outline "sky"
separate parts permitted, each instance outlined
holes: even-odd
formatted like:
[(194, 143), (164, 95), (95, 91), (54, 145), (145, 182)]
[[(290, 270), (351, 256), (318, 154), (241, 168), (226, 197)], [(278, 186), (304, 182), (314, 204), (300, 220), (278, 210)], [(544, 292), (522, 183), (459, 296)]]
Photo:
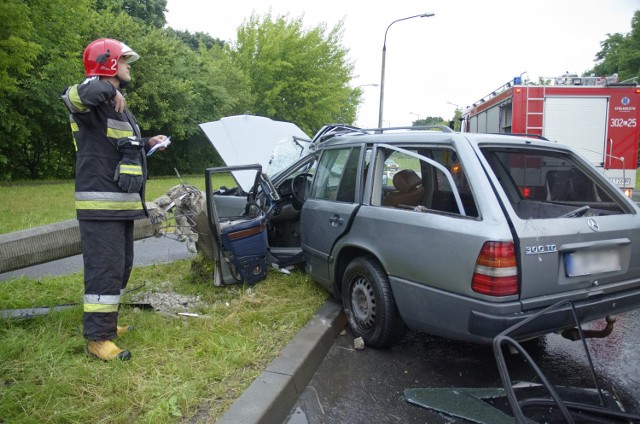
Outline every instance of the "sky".
[[(399, 0), (387, 2), (375, 2), (360, 0), (334, 0), (312, 1), (290, 0), (236, 0), (231, 3), (201, 0), (167, 0), (167, 25), (179, 31), (202, 32), (231, 43), (235, 43), (237, 30), (253, 13), (262, 16), (270, 11), (272, 16), (287, 16), (292, 19), (302, 17), (306, 28), (324, 25), (330, 29), (342, 20), (344, 24), (341, 45), (349, 51), (349, 59), (355, 67), (352, 86), (363, 89), (363, 101), (358, 110), (356, 125), (366, 129), (378, 127), (382, 62), (385, 31), (387, 31), (384, 87), (383, 126), (406, 126), (418, 119), (433, 115), (451, 119), (457, 106), (463, 109), (517, 76), (537, 81), (539, 77), (554, 77), (569, 72), (581, 74), (595, 66), (594, 58), (608, 34), (630, 32), (633, 13), (640, 8), (640, 0), (541, 0), (528, 2), (503, 0)], [(425, 13), (434, 13), (433, 17), (415, 18), (392, 23), (396, 20)]]

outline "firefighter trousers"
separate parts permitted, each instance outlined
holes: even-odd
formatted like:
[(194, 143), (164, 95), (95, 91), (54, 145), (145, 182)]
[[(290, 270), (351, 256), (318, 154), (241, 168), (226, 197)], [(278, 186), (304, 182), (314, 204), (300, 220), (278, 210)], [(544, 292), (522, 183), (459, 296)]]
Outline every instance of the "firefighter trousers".
[(133, 260), (134, 220), (114, 221), (79, 220), (79, 224), (84, 265), (84, 313), (83, 317), (84, 337), (90, 340), (113, 340), (117, 335), (117, 324), (120, 301), (125, 289), (132, 270)]

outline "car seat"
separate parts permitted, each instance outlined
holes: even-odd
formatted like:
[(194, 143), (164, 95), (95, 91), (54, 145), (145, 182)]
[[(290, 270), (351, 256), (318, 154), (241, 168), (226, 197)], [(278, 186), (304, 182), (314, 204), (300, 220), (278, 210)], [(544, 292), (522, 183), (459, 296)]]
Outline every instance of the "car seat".
[(401, 205), (416, 206), (420, 203), (425, 192), (425, 189), (422, 184), (422, 179), (413, 170), (405, 169), (396, 173), (393, 178), (393, 184), (396, 190), (387, 194), (382, 201), (382, 206), (386, 206), (397, 207)]

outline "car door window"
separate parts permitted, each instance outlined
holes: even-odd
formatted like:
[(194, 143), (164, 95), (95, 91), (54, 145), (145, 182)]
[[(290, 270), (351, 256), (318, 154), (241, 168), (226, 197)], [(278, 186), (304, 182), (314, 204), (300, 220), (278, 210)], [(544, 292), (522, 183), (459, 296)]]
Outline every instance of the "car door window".
[(359, 149), (349, 148), (343, 149), (329, 149), (324, 152), (319, 162), (310, 198), (340, 201), (345, 202), (354, 202), (357, 183)]

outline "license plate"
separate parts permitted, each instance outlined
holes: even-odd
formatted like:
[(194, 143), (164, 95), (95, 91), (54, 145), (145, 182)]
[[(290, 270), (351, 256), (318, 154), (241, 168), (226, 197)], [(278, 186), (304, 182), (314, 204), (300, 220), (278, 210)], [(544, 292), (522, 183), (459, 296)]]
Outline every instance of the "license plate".
[(619, 256), (617, 250), (613, 249), (608, 250), (586, 251), (571, 252), (564, 255), (566, 275), (569, 277), (581, 276), (608, 272), (619, 271), (621, 268)]

